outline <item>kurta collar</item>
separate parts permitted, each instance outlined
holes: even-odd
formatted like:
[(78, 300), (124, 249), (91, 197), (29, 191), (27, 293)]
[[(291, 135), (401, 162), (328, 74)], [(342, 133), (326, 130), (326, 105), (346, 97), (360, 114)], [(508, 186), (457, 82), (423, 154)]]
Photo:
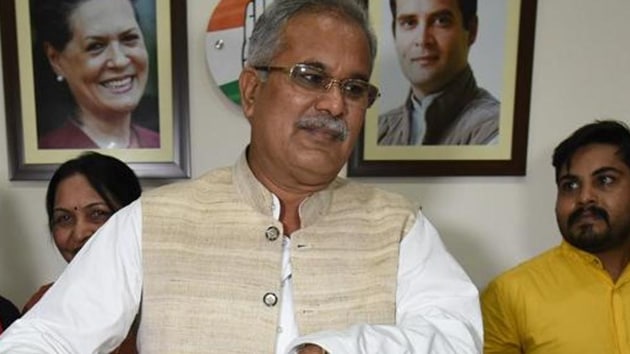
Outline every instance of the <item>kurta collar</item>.
[(601, 262), (598, 257), (592, 254), (585, 251), (579, 249), (573, 246), (567, 242), (563, 240), (560, 246), (562, 253), (575, 260), (577, 260), (585, 264), (596, 267), (600, 269), (604, 270), (603, 266)]
[[(247, 150), (246, 148), (236, 163), (233, 167), (234, 184), (241, 198), (258, 212), (268, 216), (273, 216), (273, 199), (272, 194), (255, 176), (251, 170), (247, 161)], [(333, 191), (341, 186), (344, 182), (342, 178), (337, 178), (325, 189), (313, 194), (303, 201), (299, 210), (301, 222), (301, 228), (311, 225), (328, 212), (333, 196)]]
[[(600, 259), (596, 256), (588, 252), (579, 249), (573, 246), (567, 242), (563, 240), (560, 246), (561, 252), (571, 259), (578, 261), (588, 267), (593, 267), (604, 273), (605, 273), (606, 277), (612, 281), (609, 274), (605, 269)], [(620, 276), (614, 284), (616, 286), (620, 286), (629, 282), (630, 282), (630, 271), (628, 270), (628, 266), (622, 271)]]
[[(446, 134), (453, 121), (457, 119), (464, 105), (474, 98), (478, 91), (478, 87), (474, 75), (469, 64), (465, 69), (454, 78), (442, 91), (429, 95), (430, 99), (423, 99), (419, 101), (413, 94), (413, 89), (410, 90), (404, 105), (402, 117), (411, 117), (414, 110), (414, 100), (419, 103), (424, 107), (423, 117), (425, 124), (425, 130), (422, 140), (423, 144), (439, 144)], [(409, 144), (413, 144), (412, 137), (412, 127), (410, 122)]]

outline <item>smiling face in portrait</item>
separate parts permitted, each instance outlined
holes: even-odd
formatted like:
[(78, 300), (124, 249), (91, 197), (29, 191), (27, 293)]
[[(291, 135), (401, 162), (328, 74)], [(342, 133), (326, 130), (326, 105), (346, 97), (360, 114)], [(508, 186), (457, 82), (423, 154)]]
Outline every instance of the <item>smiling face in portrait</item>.
[(574, 246), (587, 252), (596, 253), (617, 249), (630, 241), (630, 169), (618, 155), (619, 147), (612, 145), (595, 143), (580, 147), (560, 170), (557, 186), (556, 216), (558, 224), (564, 239)]
[(143, 94), (146, 85), (148, 73), (148, 57), (142, 32), (136, 20), (133, 7), (129, 0), (89, 0), (79, 4), (69, 17), (69, 24), (72, 37), (63, 50), (59, 52), (50, 45), (46, 45), (46, 52), (54, 71), (65, 79), (82, 113), (98, 117), (111, 117), (129, 113), (135, 109)]
[(469, 25), (469, 30), (464, 27), (463, 16), (456, 0), (397, 0), (397, 14), (394, 20), (395, 44), (398, 54), (401, 70), (410, 82), (415, 93), (420, 99), (426, 95), (440, 91), (459, 73), (467, 67), (469, 49), (476, 37), (477, 27), (476, 17)]
[[(353, 104), (342, 94), (338, 85), (333, 85), (326, 91), (320, 92), (302, 87), (291, 79), (287, 73), (280, 71), (261, 72), (247, 66), (240, 77), (244, 112), (251, 125), (251, 142), (248, 156), (250, 165), (257, 177), (270, 180), (285, 187), (299, 185), (303, 188), (319, 189), (333, 179), (347, 160), (362, 126), (367, 107)], [(354, 78), (368, 81), (371, 73), (370, 53), (367, 37), (359, 25), (336, 13), (321, 12), (296, 15), (288, 21), (282, 35), (283, 39), (280, 51), (271, 62), (270, 66), (290, 68), (299, 62), (318, 68), (328, 76), (338, 79)], [(321, 117), (327, 117), (348, 128), (345, 137), (333, 134), (331, 130), (298, 123), (310, 119), (317, 120)]]
[(65, 260), (70, 262), (96, 230), (105, 223), (114, 212), (105, 201), (91, 185), (83, 174), (73, 174), (60, 182), (57, 187), (54, 203), (51, 225), (52, 234), (56, 245)]

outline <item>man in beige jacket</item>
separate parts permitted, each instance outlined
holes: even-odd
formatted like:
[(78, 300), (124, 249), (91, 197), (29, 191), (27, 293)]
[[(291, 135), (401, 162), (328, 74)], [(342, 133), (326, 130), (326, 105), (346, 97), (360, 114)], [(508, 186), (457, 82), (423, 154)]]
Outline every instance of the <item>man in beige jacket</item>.
[(239, 79), (244, 114), (251, 124), (251, 142), (234, 166), (212, 171), (194, 181), (157, 188), (112, 217), (84, 247), (44, 298), (0, 339), (0, 353), (55, 352), (81, 353), (108, 352), (121, 341), (139, 312), (139, 352), (160, 353), (480, 353), (482, 332), (477, 289), (444, 247), (435, 229), (415, 206), (400, 196), (336, 177), (351, 151), (363, 124), (365, 113), (379, 93), (369, 82), (376, 48), (365, 10), (353, 0), (275, 0), (254, 26), (247, 63)]

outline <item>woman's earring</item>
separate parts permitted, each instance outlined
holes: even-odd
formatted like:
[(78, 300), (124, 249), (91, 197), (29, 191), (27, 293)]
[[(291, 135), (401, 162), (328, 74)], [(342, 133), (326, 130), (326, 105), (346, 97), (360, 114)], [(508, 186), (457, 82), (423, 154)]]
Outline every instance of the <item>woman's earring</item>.
[(58, 82), (62, 82), (64, 80), (63, 76), (59, 75), (56, 76), (56, 81)]

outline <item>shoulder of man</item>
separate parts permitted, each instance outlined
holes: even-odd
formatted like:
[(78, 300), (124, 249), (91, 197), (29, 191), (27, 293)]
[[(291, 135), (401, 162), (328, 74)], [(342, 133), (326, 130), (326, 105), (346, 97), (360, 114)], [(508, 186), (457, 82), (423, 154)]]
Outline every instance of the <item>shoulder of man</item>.
[(232, 167), (222, 167), (207, 172), (199, 177), (189, 180), (176, 182), (159, 187), (142, 194), (142, 199), (145, 200), (157, 197), (166, 196), (181, 196), (188, 195), (197, 191), (207, 189), (209, 185), (227, 185), (232, 183)]
[(343, 195), (353, 199), (364, 208), (369, 208), (378, 207), (382, 203), (392, 206), (398, 207), (402, 209), (406, 209), (415, 213), (420, 209), (419, 204), (398, 193), (389, 191), (383, 189), (347, 179), (339, 177), (331, 184), (331, 188), (336, 191), (338, 195)]
[(395, 125), (403, 119), (405, 111), (405, 105), (400, 105), (402, 106), (397, 107), (379, 115), (378, 117), (379, 127), (381, 124), (388, 125)]
[(409, 124), (408, 110), (402, 105), (378, 116), (378, 124), (377, 143), (380, 145), (404, 145), (408, 144)]
[(372, 217), (379, 222), (383, 220), (400, 220), (401, 236), (407, 235), (413, 225), (416, 221), (420, 208), (418, 203), (411, 201), (403, 195), (339, 177), (331, 185), (337, 205), (333, 205), (333, 213), (335, 208), (344, 208), (344, 210), (352, 209), (355, 214), (360, 213), (364, 219)]
[(482, 87), (478, 87), (475, 95), (471, 101), (467, 106), (470, 109), (486, 110), (494, 113), (498, 118), (500, 107), (500, 101), (496, 98), (489, 92)]
[(557, 262), (561, 246), (557, 246), (531, 258), (504, 272), (491, 281), (488, 287), (487, 291), (492, 288), (499, 289), (510, 292), (518, 291), (518, 289), (527, 289), (534, 283), (540, 280), (541, 274), (547, 274), (553, 269)]

